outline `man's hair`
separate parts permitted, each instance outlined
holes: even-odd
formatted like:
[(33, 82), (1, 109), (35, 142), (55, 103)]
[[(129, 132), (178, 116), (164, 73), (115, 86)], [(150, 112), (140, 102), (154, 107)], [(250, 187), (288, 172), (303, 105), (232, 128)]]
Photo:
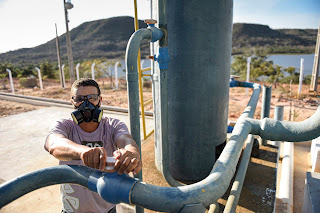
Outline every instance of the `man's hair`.
[(101, 92), (98, 84), (95, 80), (88, 78), (82, 78), (80, 79), (75, 81), (72, 85), (71, 89), (71, 93), (73, 93), (75, 89), (79, 88), (80, 87), (92, 86), (96, 87), (98, 91), (98, 95), (100, 96)]

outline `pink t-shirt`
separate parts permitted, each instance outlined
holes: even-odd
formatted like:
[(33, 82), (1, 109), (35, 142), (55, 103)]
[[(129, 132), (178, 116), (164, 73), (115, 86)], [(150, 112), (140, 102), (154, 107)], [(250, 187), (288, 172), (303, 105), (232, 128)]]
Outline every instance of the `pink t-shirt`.
[[(51, 127), (49, 134), (56, 133), (62, 134), (67, 138), (78, 144), (85, 145), (91, 147), (104, 147), (108, 157), (111, 157), (116, 149), (115, 141), (120, 135), (129, 134), (127, 126), (122, 122), (117, 119), (107, 118), (103, 118), (98, 127), (94, 132), (90, 133), (83, 131), (72, 119), (65, 119), (55, 122)], [(60, 189), (63, 206), (63, 209), (67, 212), (92, 213), (90, 212), (99, 213), (107, 212), (114, 207), (114, 204), (109, 203), (102, 199), (97, 193), (93, 192), (82, 186), (73, 184), (61, 184)], [(84, 165), (81, 160), (73, 160), (71, 161), (60, 161), (59, 165)]]

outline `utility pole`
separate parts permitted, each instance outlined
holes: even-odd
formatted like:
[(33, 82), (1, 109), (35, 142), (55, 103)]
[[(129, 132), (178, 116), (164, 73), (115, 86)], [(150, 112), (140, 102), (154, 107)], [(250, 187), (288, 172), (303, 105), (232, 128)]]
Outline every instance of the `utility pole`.
[(317, 37), (315, 52), (313, 68), (311, 82), (310, 86), (310, 90), (311, 92), (315, 92), (317, 91), (317, 87), (319, 71), (319, 63), (320, 45), (320, 25), (319, 27)]
[(71, 0), (63, 0), (64, 2), (65, 17), (66, 27), (66, 34), (67, 44), (68, 60), (70, 72), (70, 81), (71, 85), (75, 80), (74, 65), (72, 50), (70, 34), (68, 24), (69, 20), (68, 19), (68, 9), (72, 9), (73, 7), (73, 3), (72, 5)]
[(60, 81), (62, 89), (63, 88), (65, 88), (64, 80), (64, 76), (62, 72), (61, 64), (60, 49), (59, 39), (57, 30), (57, 26), (55, 23), (56, 31), (56, 42), (57, 50), (58, 64), (60, 76)]

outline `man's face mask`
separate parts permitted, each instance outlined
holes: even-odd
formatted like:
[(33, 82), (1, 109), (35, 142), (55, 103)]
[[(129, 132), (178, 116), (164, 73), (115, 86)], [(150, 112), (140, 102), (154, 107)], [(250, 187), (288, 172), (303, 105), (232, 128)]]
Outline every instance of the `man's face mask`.
[(88, 122), (93, 121), (99, 123), (101, 120), (103, 113), (104, 112), (100, 109), (99, 108), (100, 100), (99, 103), (95, 106), (88, 100), (96, 101), (99, 96), (97, 95), (90, 95), (86, 96), (75, 96), (71, 98), (76, 102), (83, 102), (77, 107), (75, 108), (78, 110), (73, 111), (71, 114), (71, 115), (73, 119), (77, 124), (81, 124), (83, 122)]

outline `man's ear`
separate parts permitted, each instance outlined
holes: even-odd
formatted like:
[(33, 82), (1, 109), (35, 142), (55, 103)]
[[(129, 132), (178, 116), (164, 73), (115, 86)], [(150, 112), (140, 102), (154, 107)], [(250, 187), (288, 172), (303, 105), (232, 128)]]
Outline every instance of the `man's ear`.
[(70, 99), (71, 104), (72, 104), (74, 109), (76, 109), (76, 107), (74, 103), (73, 99)]
[(103, 105), (102, 104), (102, 96), (100, 96), (99, 106)]

